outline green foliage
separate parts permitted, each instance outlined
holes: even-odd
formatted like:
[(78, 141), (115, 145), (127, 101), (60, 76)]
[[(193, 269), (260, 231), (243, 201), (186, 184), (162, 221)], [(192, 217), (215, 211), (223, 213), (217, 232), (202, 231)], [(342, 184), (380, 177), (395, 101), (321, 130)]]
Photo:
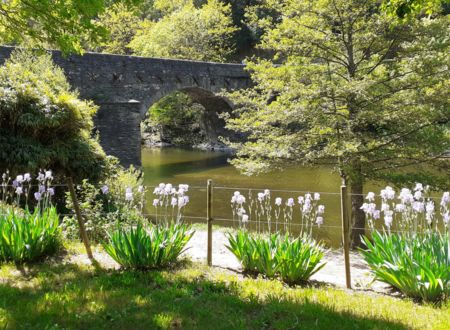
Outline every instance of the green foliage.
[[(75, 52), (80, 53), (83, 51), (82, 36), (93, 42), (97, 42), (103, 38), (106, 34), (105, 28), (96, 24), (94, 20), (105, 8), (110, 2), (109, 0), (91, 0), (87, 1), (83, 0), (60, 1), (42, 0), (13, 0), (0, 2), (0, 38), (7, 42), (20, 42), (24, 41), (29, 44), (41, 46), (46, 45), (55, 46), (66, 53)], [(122, 0), (121, 3), (136, 4), (140, 0)]]
[(406, 295), (413, 298), (434, 302), (443, 299), (448, 298), (450, 293), (450, 255), (449, 236), (436, 233), (411, 236), (407, 235), (390, 235), (375, 231), (372, 235), (371, 241), (368, 237), (362, 237), (367, 248), (359, 250), (371, 268), (377, 279), (387, 283), (396, 288)]
[(28, 261), (33, 261), (51, 254), (55, 252), (59, 244), (59, 218), (55, 208), (53, 207), (42, 210), (36, 208), (32, 214), (29, 210), (18, 212), (12, 208), (0, 207), (0, 262), (9, 261), (13, 261), (17, 263), (22, 263)]
[(122, 3), (117, 3), (105, 9), (107, 10), (100, 15), (97, 24), (108, 31), (108, 37), (97, 46), (94, 43), (92, 48), (96, 51), (117, 54), (131, 54), (131, 51), (128, 45), (134, 37), (140, 21), (135, 9)]
[(396, 16), (401, 19), (413, 17), (422, 14), (430, 15), (437, 12), (440, 12), (444, 4), (449, 4), (450, 2), (449, 0), (384, 0), (382, 3), (382, 7), (389, 15)]
[[(76, 188), (76, 192), (81, 212), (85, 220), (85, 224), (86, 230), (91, 241), (96, 242), (100, 242), (106, 238), (107, 232), (118, 226), (128, 227), (134, 225), (143, 220), (142, 212), (145, 200), (145, 191), (142, 185), (143, 180), (139, 171), (131, 167), (127, 169), (122, 168), (115, 159), (110, 158), (105, 173), (105, 179), (95, 185), (84, 179)], [(70, 239), (77, 239), (80, 237), (79, 232), (79, 226), (75, 215), (63, 217), (62, 227), (64, 236)], [(66, 193), (66, 207), (73, 211), (73, 204), (69, 194), (70, 193)], [(130, 188), (133, 193), (133, 200), (129, 201), (125, 199), (126, 188)], [(102, 192), (101, 187), (108, 187), (108, 193)]]
[(91, 102), (80, 100), (78, 94), (71, 90), (62, 70), (52, 62), (50, 55), (35, 56), (30, 52), (18, 50), (12, 53), (11, 57), (0, 68), (0, 168), (9, 168), (19, 172), (36, 172), (42, 168), (50, 168), (60, 175), (72, 175), (75, 179), (88, 178), (94, 180), (98, 180), (105, 165), (105, 155), (97, 140), (92, 137), (93, 122), (92, 118), (98, 108)]
[(103, 245), (106, 252), (117, 262), (125, 268), (143, 269), (162, 268), (166, 267), (174, 263), (183, 251), (186, 245), (193, 235), (194, 232), (190, 230), (188, 226), (183, 224), (173, 224), (166, 226), (159, 226), (151, 225), (148, 229), (138, 222), (137, 226), (126, 229), (120, 228), (109, 234), (109, 242)]
[(268, 237), (258, 236), (253, 236), (248, 231), (240, 230), (235, 234), (227, 234), (229, 244), (227, 247), (239, 260), (246, 271), (263, 274), (269, 278), (274, 278), (279, 276), (282, 280), (288, 283), (296, 283), (309, 280), (308, 279), (314, 274), (320, 270), (325, 264), (320, 262), (323, 257), (324, 253), (322, 246), (309, 237), (305, 236), (292, 239), (287, 235), (282, 235), (278, 233), (269, 235)]
[(165, 16), (156, 22), (147, 20), (143, 21), (139, 30), (129, 46), (133, 50), (136, 55), (155, 57), (177, 58), (207, 61), (223, 61), (234, 52), (231, 42), (236, 29), (230, 16), (231, 12), (230, 6), (225, 5), (218, 0), (210, 0), (199, 8), (195, 7), (192, 1), (188, 1), (185, 5)]
[[(294, 163), (307, 165), (332, 164), (348, 183), (362, 183), (368, 179), (394, 180), (403, 178), (397, 175), (407, 168), (413, 172), (432, 173), (449, 179), (448, 162), (440, 159), (450, 148), (449, 124), (450, 120), (448, 85), (450, 77), (448, 69), (449, 59), (449, 20), (442, 16), (418, 19), (404, 24), (380, 11), (379, 1), (339, 0), (274, 1), (266, 0), (264, 7), (282, 14), (279, 20), (261, 19), (253, 23), (265, 30), (261, 47), (274, 53), (271, 59), (256, 59), (249, 61), (248, 66), (255, 84), (254, 88), (232, 94), (232, 99), (237, 105), (234, 118), (228, 120), (228, 128), (248, 135), (248, 142), (234, 145), (238, 150), (234, 165), (249, 174), (281, 168)], [(433, 175), (423, 182), (433, 184)]]

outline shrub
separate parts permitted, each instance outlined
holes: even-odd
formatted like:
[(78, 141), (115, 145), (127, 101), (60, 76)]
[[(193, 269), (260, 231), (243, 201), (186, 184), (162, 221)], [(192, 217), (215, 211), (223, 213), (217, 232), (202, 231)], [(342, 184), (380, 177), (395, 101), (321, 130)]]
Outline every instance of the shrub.
[(135, 227), (124, 229), (120, 228), (109, 234), (109, 242), (103, 244), (105, 251), (117, 262), (122, 266), (126, 268), (143, 269), (161, 268), (166, 267), (175, 262), (183, 251), (186, 245), (193, 235), (194, 232), (190, 230), (188, 226), (183, 224), (174, 224), (166, 226), (158, 226), (152, 225), (147, 229), (140, 223)]
[(28, 209), (18, 212), (13, 208), (3, 207), (0, 211), (0, 261), (13, 261), (17, 263), (22, 263), (26, 261), (33, 261), (55, 252), (59, 244), (59, 220), (58, 215), (54, 207), (49, 208), (42, 211), (37, 208), (32, 214)]
[(361, 249), (361, 253), (378, 280), (388, 283), (410, 297), (427, 301), (436, 301), (447, 298), (450, 293), (450, 256), (448, 236), (437, 232), (425, 234), (419, 234), (411, 236), (382, 233), (375, 231), (372, 234), (372, 242), (368, 237), (363, 237), (363, 241), (367, 248), (365, 250)]
[(105, 155), (97, 140), (92, 137), (93, 119), (97, 107), (91, 102), (81, 100), (76, 92), (72, 91), (62, 69), (58, 67), (53, 63), (50, 55), (37, 56), (29, 51), (18, 50), (13, 52), (10, 57), (0, 69), (0, 168), (10, 168), (16, 171), (25, 171), (36, 172), (41, 168), (51, 168), (59, 175), (72, 175), (75, 179), (88, 178), (96, 181), (102, 174), (105, 163)]
[(284, 281), (288, 283), (296, 283), (308, 280), (314, 274), (322, 268), (325, 264), (320, 264), (324, 254), (324, 250), (322, 246), (313, 239), (307, 236), (303, 236), (292, 239), (287, 235), (282, 235), (278, 233), (267, 236), (253, 236), (248, 231), (240, 230), (235, 234), (228, 234), (229, 245), (227, 247), (238, 259), (242, 264), (245, 271), (263, 274), (270, 278), (279, 277)]
[[(139, 171), (131, 167), (125, 170), (113, 159), (107, 163), (110, 164), (105, 171), (108, 175), (98, 186), (91, 183), (87, 180), (83, 180), (76, 188), (77, 197), (79, 201), (81, 211), (86, 221), (85, 225), (89, 238), (94, 242), (100, 242), (107, 238), (107, 232), (113, 230), (117, 225), (126, 226), (134, 225), (143, 220), (142, 211), (144, 206), (145, 196), (145, 190), (143, 186)], [(78, 222), (75, 216), (66, 216), (63, 220), (62, 225), (64, 236), (70, 239), (75, 239), (79, 238), (79, 229)], [(73, 211), (73, 204), (68, 192), (66, 198), (66, 207)], [(131, 197), (133, 198), (127, 198), (127, 189), (131, 189)]]

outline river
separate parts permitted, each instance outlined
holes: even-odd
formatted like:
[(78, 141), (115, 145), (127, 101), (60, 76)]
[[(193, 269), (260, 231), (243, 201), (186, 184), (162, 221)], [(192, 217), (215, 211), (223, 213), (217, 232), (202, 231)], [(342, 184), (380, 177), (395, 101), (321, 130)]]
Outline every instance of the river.
[[(220, 219), (232, 219), (230, 203), (231, 196), (235, 190), (239, 190), (243, 193), (248, 193), (250, 188), (254, 189), (253, 195), (264, 189), (321, 192), (321, 203), (325, 205), (324, 225), (320, 228), (315, 230), (314, 235), (330, 246), (337, 247), (341, 238), (340, 201), (339, 193), (340, 187), (340, 179), (338, 175), (326, 167), (307, 168), (303, 167), (290, 168), (279, 172), (250, 177), (241, 174), (227, 162), (230, 155), (225, 153), (173, 148), (142, 148), (142, 157), (145, 185), (152, 186), (162, 183), (187, 184), (191, 187), (189, 193), (190, 200), (185, 212), (186, 220), (198, 222), (204, 222), (204, 220), (189, 217), (197, 217), (206, 218), (206, 183), (208, 179), (213, 179), (214, 189), (213, 217)], [(272, 200), (276, 197), (283, 197), (283, 203), (289, 197), (293, 197), (296, 201), (298, 196), (304, 194), (297, 192), (271, 191)], [(232, 221), (218, 220), (214, 223), (220, 225), (232, 225)], [(147, 201), (153, 200), (152, 191), (148, 191)], [(152, 205), (147, 205), (148, 213), (152, 212)], [(294, 211), (294, 223), (296, 215)]]

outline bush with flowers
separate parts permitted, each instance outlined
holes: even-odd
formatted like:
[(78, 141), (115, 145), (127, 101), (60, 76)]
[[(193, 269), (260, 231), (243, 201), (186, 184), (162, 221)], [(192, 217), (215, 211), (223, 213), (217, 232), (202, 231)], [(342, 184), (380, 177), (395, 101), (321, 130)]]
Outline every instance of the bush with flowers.
[[(97, 185), (92, 184), (88, 180), (84, 180), (75, 188), (81, 212), (85, 221), (86, 230), (90, 239), (94, 242), (101, 242), (107, 238), (107, 232), (118, 226), (129, 227), (145, 220), (143, 213), (145, 204), (145, 189), (142, 183), (142, 178), (139, 171), (131, 167), (127, 169), (123, 168), (115, 162), (112, 162), (110, 166), (106, 171), (109, 175)], [(72, 215), (65, 216), (62, 222), (62, 227), (65, 238), (76, 239), (80, 238), (78, 223), (73, 211), (73, 204), (68, 192), (66, 194), (66, 207), (72, 211)]]
[[(188, 193), (189, 185), (181, 184), (177, 188), (169, 183), (166, 184), (162, 183), (155, 187), (153, 194), (157, 197), (153, 201), (153, 206), (155, 209), (155, 214), (154, 219), (156, 223), (147, 225), (140, 221), (134, 226), (127, 228), (122, 226), (108, 232), (108, 240), (103, 244), (106, 252), (121, 265), (126, 268), (142, 269), (161, 268), (167, 267), (174, 263), (183, 252), (187, 244), (194, 234), (189, 225), (183, 223), (182, 217), (184, 209), (189, 201)], [(134, 193), (132, 189), (127, 189), (125, 192), (126, 200), (131, 201)]]
[[(362, 239), (367, 248), (359, 250), (377, 279), (385, 282), (396, 288), (409, 297), (426, 301), (436, 301), (448, 299), (450, 292), (450, 213), (449, 209), (450, 193), (445, 191), (439, 201), (429, 195), (429, 187), (425, 187), (421, 184), (416, 184), (414, 191), (404, 188), (398, 193), (389, 186), (382, 190), (379, 197), (381, 201), (379, 208), (375, 201), (378, 197), (372, 191), (366, 196), (367, 202), (360, 207), (365, 212), (371, 235)], [(383, 224), (378, 224), (379, 223), (383, 217)]]
[[(238, 222), (240, 229), (235, 233), (227, 233), (228, 248), (240, 261), (245, 271), (264, 275), (269, 278), (279, 278), (288, 283), (295, 283), (306, 281), (314, 274), (326, 264), (321, 263), (324, 253), (324, 246), (313, 239), (313, 227), (323, 225), (325, 206), (319, 203), (320, 199), (320, 193), (306, 194), (297, 198), (297, 204), (293, 198), (289, 198), (283, 203), (282, 197), (277, 197), (272, 201), (270, 189), (258, 193), (256, 199), (251, 195), (246, 197), (236, 190), (231, 199), (231, 206), (234, 220)], [(298, 237), (293, 237), (292, 232), (293, 225), (298, 225), (300, 228)], [(249, 232), (250, 227), (257, 232)], [(293, 208), (298, 208), (298, 217), (296, 212)]]
[[(54, 193), (54, 189), (51, 185), (53, 178), (51, 171), (42, 171), (38, 175), (35, 181), (29, 173), (22, 175), (17, 175), (15, 179), (10, 178), (9, 172), (3, 173), (1, 184), (0, 217), (0, 262), (5, 261), (13, 261), (17, 263), (21, 263), (38, 259), (50, 255), (56, 251), (60, 242), (60, 236), (59, 217), (51, 202)], [(28, 207), (33, 205), (33, 211)], [(20, 207), (24, 204), (24, 208)]]

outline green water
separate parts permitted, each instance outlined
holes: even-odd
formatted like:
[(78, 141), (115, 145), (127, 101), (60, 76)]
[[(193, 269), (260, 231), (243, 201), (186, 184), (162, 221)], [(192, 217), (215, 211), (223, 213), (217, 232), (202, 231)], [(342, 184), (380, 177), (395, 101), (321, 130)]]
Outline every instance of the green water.
[[(201, 223), (205, 220), (188, 217), (206, 217), (206, 183), (208, 179), (212, 179), (214, 184), (213, 199), (213, 217), (220, 219), (232, 219), (230, 200), (235, 189), (246, 195), (251, 187), (254, 196), (265, 188), (272, 190), (272, 200), (276, 197), (282, 197), (283, 201), (292, 196), (296, 201), (298, 196), (305, 194), (298, 192), (273, 191), (276, 190), (287, 190), (321, 192), (321, 202), (326, 208), (324, 225), (320, 229), (316, 229), (314, 234), (330, 245), (335, 246), (339, 245), (341, 233), (340, 228), (340, 201), (339, 194), (340, 180), (338, 175), (332, 172), (330, 168), (323, 167), (309, 168), (299, 167), (287, 169), (281, 172), (276, 172), (253, 177), (242, 175), (232, 166), (227, 161), (230, 155), (224, 153), (181, 149), (175, 148), (144, 148), (142, 152), (142, 161), (145, 184), (151, 186), (156, 185), (162, 182), (176, 184), (189, 184), (191, 188), (189, 192), (190, 202), (187, 207), (185, 213), (187, 220)], [(228, 226), (234, 225), (232, 221), (216, 220), (216, 224)], [(147, 201), (153, 200), (152, 191), (149, 191)], [(298, 214), (298, 209), (294, 210), (294, 223)], [(152, 213), (153, 208), (149, 204), (147, 212)]]

